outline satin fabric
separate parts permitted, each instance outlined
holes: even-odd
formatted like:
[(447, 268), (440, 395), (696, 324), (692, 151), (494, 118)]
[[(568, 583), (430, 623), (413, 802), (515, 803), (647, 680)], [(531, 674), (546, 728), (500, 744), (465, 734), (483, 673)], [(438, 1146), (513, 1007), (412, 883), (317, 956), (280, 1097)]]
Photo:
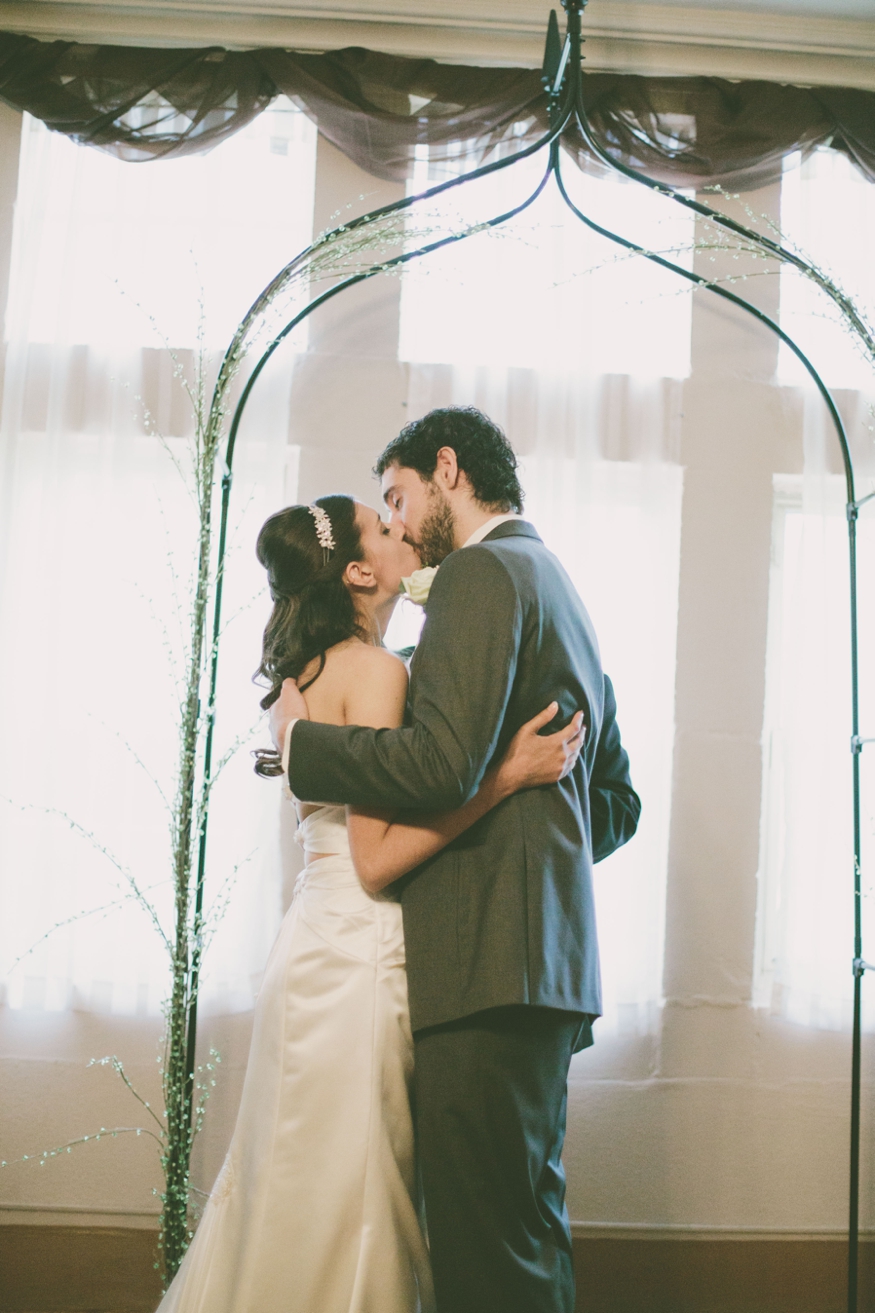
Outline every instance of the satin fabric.
[(410, 1094), (413, 1062), (400, 905), (385, 896), (368, 894), (357, 879), (350, 855), (343, 807), (324, 806), (304, 819), (297, 834), (309, 858), (270, 956), (256, 1010), (252, 1045), (238, 1118), (231, 1145), (191, 1247), (158, 1313), (434, 1313), (428, 1256), (417, 1204)]

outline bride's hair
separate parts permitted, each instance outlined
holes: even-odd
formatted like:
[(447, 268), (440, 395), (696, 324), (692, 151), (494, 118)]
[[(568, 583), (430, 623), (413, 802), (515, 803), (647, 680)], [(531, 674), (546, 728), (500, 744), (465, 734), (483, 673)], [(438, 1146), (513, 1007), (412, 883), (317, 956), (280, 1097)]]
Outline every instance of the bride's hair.
[[(365, 556), (355, 514), (356, 502), (352, 497), (340, 494), (320, 498), (313, 504), (323, 510), (329, 518), (334, 547), (328, 552), (321, 544), (313, 511), (306, 505), (291, 506), (272, 515), (261, 528), (256, 547), (257, 558), (266, 571), (274, 605), (263, 635), (262, 659), (254, 679), (265, 678), (271, 686), (259, 705), (267, 710), (279, 696), (284, 678), (297, 678), (315, 658), (320, 661), (316, 673), (300, 689), (308, 688), (324, 670), (327, 651), (334, 645), (363, 632), (352, 597), (342, 577), (348, 564)], [(257, 749), (255, 771), (261, 776), (275, 776), (283, 773), (278, 752)]]

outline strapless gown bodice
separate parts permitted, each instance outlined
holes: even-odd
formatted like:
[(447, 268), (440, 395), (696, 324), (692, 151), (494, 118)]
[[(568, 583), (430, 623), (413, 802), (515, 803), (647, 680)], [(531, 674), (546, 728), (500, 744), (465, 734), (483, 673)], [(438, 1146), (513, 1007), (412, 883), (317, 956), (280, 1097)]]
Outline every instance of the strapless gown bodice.
[(434, 1313), (434, 1302), (427, 1250), (419, 1215), (410, 1096), (413, 1065), (401, 908), (390, 896), (369, 894), (358, 880), (350, 854), (344, 807), (322, 804), (300, 822), (296, 836), (308, 858), (268, 961), (255, 1013), (252, 1046), (232, 1143), (192, 1244), (158, 1313)]
[(308, 853), (340, 855), (350, 857), (350, 852), (345, 807), (341, 805), (323, 804), (311, 804), (319, 809), (309, 812), (299, 823), (295, 836), (296, 840)]

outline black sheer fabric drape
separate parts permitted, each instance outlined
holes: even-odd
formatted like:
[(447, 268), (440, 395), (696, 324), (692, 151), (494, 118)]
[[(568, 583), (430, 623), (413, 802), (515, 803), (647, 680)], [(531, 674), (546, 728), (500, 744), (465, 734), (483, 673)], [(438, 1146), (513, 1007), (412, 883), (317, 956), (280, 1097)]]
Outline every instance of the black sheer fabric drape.
[[(298, 102), (328, 139), (370, 174), (397, 182), (409, 176), (416, 147), (428, 145), (431, 157), (483, 156), (506, 140), (529, 141), (546, 127), (546, 105), (538, 70), (453, 66), (350, 48), (319, 55), (273, 49), (233, 52), (218, 48), (160, 49), (86, 45), (0, 33), (0, 98), (44, 121), (52, 129), (135, 162), (206, 150), (244, 126), (281, 92)], [(594, 131), (612, 154), (675, 186), (750, 189), (776, 179), (786, 154), (826, 143), (850, 156), (867, 177), (875, 181), (875, 93), (851, 88), (800, 88), (761, 82), (734, 83), (714, 78), (655, 78), (630, 75), (586, 74), (584, 95)], [(563, 143), (582, 167), (594, 167), (580, 138), (570, 131)]]

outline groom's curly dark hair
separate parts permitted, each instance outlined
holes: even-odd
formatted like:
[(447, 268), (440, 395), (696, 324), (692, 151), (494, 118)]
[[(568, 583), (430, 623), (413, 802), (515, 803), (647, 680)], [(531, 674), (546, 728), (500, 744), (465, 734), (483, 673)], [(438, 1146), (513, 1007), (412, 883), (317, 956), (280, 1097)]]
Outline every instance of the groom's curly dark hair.
[(496, 512), (523, 511), (523, 493), (517, 474), (517, 458), (502, 429), (474, 406), (437, 408), (420, 419), (407, 424), (381, 453), (373, 470), (378, 479), (392, 465), (416, 470), (425, 481), (432, 482), (437, 462), (437, 453), (443, 447), (451, 447), (455, 452), (459, 468), (466, 474), (477, 501)]

